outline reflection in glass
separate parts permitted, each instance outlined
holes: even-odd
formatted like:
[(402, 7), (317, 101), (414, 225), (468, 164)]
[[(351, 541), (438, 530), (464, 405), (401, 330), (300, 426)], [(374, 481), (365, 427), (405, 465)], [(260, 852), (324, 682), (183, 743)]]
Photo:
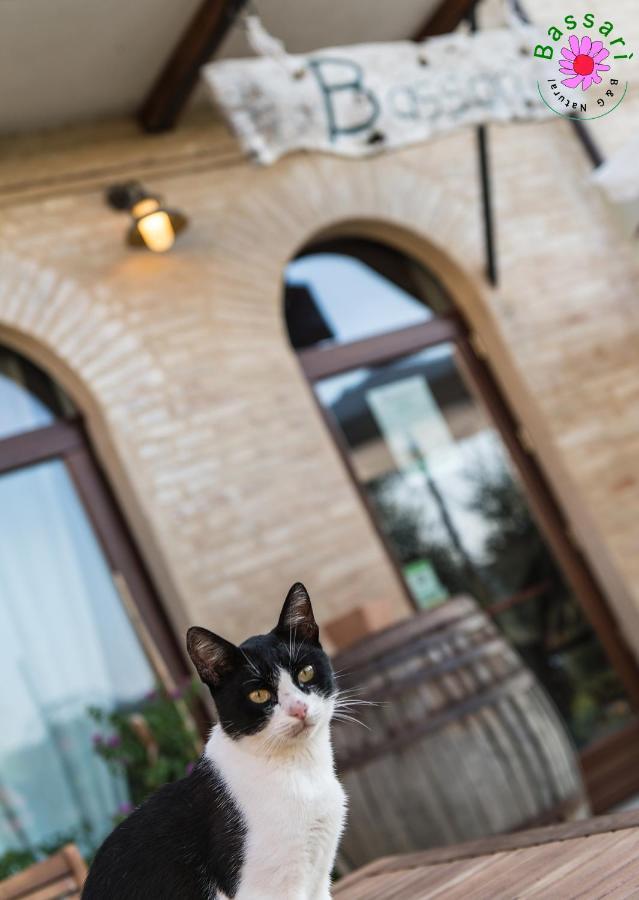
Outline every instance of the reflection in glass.
[(317, 382), (315, 388), (318, 398), (339, 426), (356, 476), (363, 485), (418, 606), (437, 605), (456, 593), (470, 593), (495, 619), (549, 691), (568, 724), (577, 743), (582, 746), (624, 724), (632, 717), (624, 692), (531, 515), (527, 501), (498, 434), (470, 389), (453, 344), (442, 344), (384, 366), (356, 370)]
[(0, 780), (0, 856), (9, 849), (26, 850), (63, 836), (85, 836), (84, 850), (97, 844), (112, 827), (112, 815), (129, 798), (123, 779), (114, 775), (92, 749), (93, 726), (86, 710), (91, 704), (108, 710), (133, 704), (153, 688), (154, 678), (115, 590), (109, 569), (62, 461), (51, 461), (0, 476)]
[(297, 258), (287, 266), (285, 312), (292, 343), (297, 349), (348, 343), (424, 323), (450, 310), (447, 297), (434, 277), (415, 262), (389, 247), (363, 240), (353, 240), (347, 244), (353, 255), (335, 252), (314, 252)]

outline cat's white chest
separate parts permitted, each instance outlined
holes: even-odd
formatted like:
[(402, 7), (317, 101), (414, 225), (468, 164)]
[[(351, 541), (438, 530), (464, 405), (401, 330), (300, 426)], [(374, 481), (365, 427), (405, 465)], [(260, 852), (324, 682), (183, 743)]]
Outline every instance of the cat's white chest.
[[(328, 880), (344, 818), (345, 802), (342, 789), (334, 776), (308, 773), (292, 773), (273, 780), (260, 791), (260, 805), (254, 803), (255, 795), (240, 798), (240, 806), (247, 821), (246, 860), (238, 898), (276, 897), (280, 900), (325, 900), (329, 897)], [(268, 884), (268, 893), (257, 893), (264, 884)]]
[(229, 753), (228, 745), (217, 748), (209, 742), (208, 754), (220, 772), (247, 825), (241, 880), (236, 900), (328, 900), (331, 869), (344, 822), (346, 805), (344, 792), (334, 773), (330, 752), (307, 760), (292, 760), (286, 765), (266, 766), (241, 754)]

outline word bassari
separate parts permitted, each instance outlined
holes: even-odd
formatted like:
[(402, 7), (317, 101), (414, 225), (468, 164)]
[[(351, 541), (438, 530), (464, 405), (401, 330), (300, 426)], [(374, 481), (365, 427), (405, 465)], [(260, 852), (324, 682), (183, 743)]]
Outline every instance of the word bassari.
[(322, 150), (349, 156), (365, 156), (416, 143), (466, 125), (544, 118), (551, 114), (539, 96), (536, 84), (536, 67), (532, 52), (535, 36), (532, 32), (503, 28), (471, 35), (458, 33), (430, 39), (422, 43), (402, 42), (322, 49), (307, 56), (288, 56), (288, 67), (272, 57), (216, 62), (204, 67), (203, 75), (216, 101), (236, 133), (245, 151), (263, 163), (272, 163), (286, 153), (301, 149)]

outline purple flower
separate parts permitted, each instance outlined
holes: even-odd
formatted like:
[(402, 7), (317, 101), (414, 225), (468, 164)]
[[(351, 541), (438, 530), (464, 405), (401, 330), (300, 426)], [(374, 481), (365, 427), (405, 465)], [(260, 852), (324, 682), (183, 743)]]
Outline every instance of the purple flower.
[(118, 747), (121, 743), (121, 739), (119, 735), (113, 735), (108, 738), (106, 743), (109, 748), (114, 748)]
[(194, 769), (195, 767), (195, 763), (193, 762), (189, 762), (186, 767), (185, 770), (186, 775), (190, 775)]
[(147, 701), (153, 701), (157, 699), (158, 695), (158, 694), (157, 690), (152, 690), (146, 694), (144, 699)]

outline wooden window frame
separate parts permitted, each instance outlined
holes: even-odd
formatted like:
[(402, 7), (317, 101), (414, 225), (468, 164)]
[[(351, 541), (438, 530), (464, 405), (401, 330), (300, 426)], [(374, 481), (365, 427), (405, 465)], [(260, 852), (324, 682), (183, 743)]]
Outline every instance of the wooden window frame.
[[(92, 450), (81, 419), (56, 420), (53, 424), (0, 439), (0, 477), (13, 471), (37, 465), (46, 461), (59, 460), (65, 465), (78, 494), (111, 571), (116, 589), (120, 592), (123, 583), (135, 607), (135, 611), (160, 658), (149, 660), (157, 675), (158, 667), (164, 667), (171, 681), (178, 685), (184, 682), (191, 674), (168, 616), (160, 601), (148, 571), (138, 551), (105, 476)], [(150, 649), (144, 635), (137, 633), (147, 656)]]
[[(457, 311), (425, 323), (347, 344), (304, 349), (297, 352), (301, 367), (311, 387), (316, 404), (334, 439), (346, 468), (411, 605), (416, 608), (388, 539), (381, 529), (373, 508), (355, 472), (344, 436), (333, 416), (320, 402), (314, 389), (316, 381), (362, 367), (368, 368), (391, 362), (443, 343), (452, 343), (457, 351), (457, 362), (468, 377), (469, 386), (497, 429), (519, 474), (532, 512), (584, 614), (597, 635), (613, 669), (619, 677), (633, 709), (639, 711), (639, 665), (626, 642), (601, 590), (582, 553), (573, 540), (569, 526), (551, 487), (537, 460), (521, 441), (522, 428), (489, 366), (475, 351), (471, 334), (464, 320)], [(580, 757), (583, 773), (594, 813), (601, 813), (631, 794), (639, 792), (639, 767), (628, 766), (628, 744), (639, 732), (639, 721), (583, 749)]]

